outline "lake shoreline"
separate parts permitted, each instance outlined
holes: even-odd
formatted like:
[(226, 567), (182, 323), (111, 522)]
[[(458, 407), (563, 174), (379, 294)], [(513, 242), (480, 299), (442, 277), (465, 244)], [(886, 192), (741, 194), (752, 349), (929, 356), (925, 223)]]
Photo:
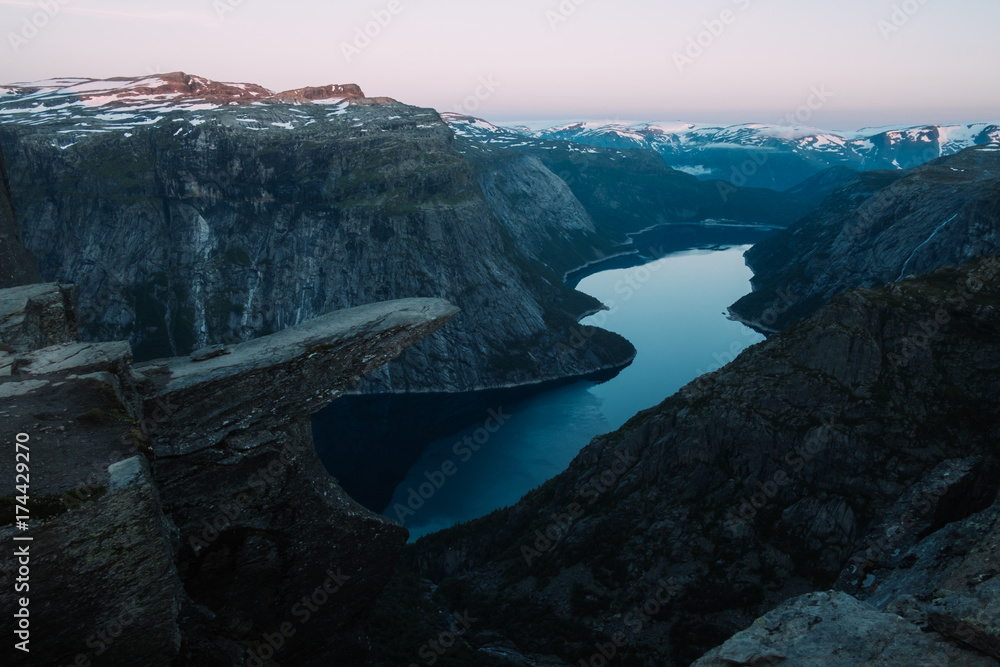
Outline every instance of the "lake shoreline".
[[(614, 431), (638, 412), (663, 401), (714, 364), (722, 364), (759, 339), (756, 333), (724, 316), (725, 307), (749, 288), (750, 272), (742, 258), (746, 245), (725, 248), (690, 248), (670, 254), (665, 263), (659, 259), (645, 262), (649, 270), (616, 269), (593, 274), (579, 288), (611, 308), (597, 311), (598, 322), (581, 321), (582, 326), (599, 326), (623, 336), (635, 344), (638, 361), (602, 384), (575, 382), (540, 393), (515, 405), (503, 405), (516, 416), (498, 434), (484, 434), (484, 413), (479, 413), (480, 421), (455, 430), (428, 444), (397, 487), (385, 515), (396, 520), (404, 519), (413, 539), (458, 522), (468, 521), (512, 502), (565, 469), (582, 448), (598, 436)], [(485, 439), (481, 450), (466, 461), (455, 452), (469, 453), (462, 444), (478, 433)]]

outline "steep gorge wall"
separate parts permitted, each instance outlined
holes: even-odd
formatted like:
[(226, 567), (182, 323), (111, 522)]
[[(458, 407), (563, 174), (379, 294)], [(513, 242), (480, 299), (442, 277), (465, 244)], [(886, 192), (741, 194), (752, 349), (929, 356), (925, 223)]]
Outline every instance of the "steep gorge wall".
[[(349, 107), (346, 114), (328, 114), (325, 107), (275, 105), (209, 113), (199, 124), (180, 111), (147, 127), (88, 134), (69, 147), (43, 128), (9, 124), (0, 128), (0, 139), (17, 165), (12, 188), (28, 222), (23, 233), (46, 278), (79, 282), (82, 326), (88, 340), (128, 338), (140, 359), (182, 354), (209, 344), (240, 341), (275, 331), (335, 309), (398, 298), (439, 297), (454, 301), (463, 311), (445, 334), (416, 346), (367, 380), (365, 391), (459, 391), (522, 384), (579, 375), (627, 363), (635, 353), (625, 340), (599, 331), (578, 347), (558, 344), (572, 340), (577, 316), (598, 304), (567, 288), (521, 241), (524, 228), (539, 242), (569, 243), (562, 236), (574, 232), (586, 259), (587, 218), (581, 212), (563, 228), (552, 206), (573, 205), (562, 184), (539, 165), (531, 165), (519, 175), (549, 206), (544, 216), (529, 207), (495, 216), (469, 164), (452, 148), (452, 134), (433, 111), (393, 104)], [(309, 113), (315, 122), (291, 131), (269, 125), (301, 119)], [(252, 117), (268, 130), (254, 131), (233, 117)], [(530, 229), (543, 216), (553, 227)]]
[(22, 244), (9, 188), (6, 167), (2, 151), (0, 151), (0, 288), (12, 287), (36, 282), (40, 280), (35, 260)]
[(731, 307), (732, 314), (762, 331), (773, 332), (812, 312), (838, 294), (856, 287), (870, 287), (964, 262), (1000, 251), (1000, 143), (976, 147), (904, 172), (891, 171), (863, 173), (828, 197), (815, 212), (746, 252), (747, 264), (754, 270), (753, 291)]

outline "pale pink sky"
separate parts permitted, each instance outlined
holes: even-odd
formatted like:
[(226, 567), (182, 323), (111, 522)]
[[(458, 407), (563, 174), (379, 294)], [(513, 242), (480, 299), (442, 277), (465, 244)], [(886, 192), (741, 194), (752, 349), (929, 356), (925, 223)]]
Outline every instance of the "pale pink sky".
[[(775, 121), (809, 101), (813, 86), (833, 93), (812, 116), (811, 125), (840, 129), (891, 123), (953, 122), (1000, 119), (1000, 42), (994, 35), (1000, 20), (1000, 3), (995, 0), (619, 0), (377, 0), (343, 3), (314, 0), (48, 0), (50, 17), (32, 0), (0, 0), (0, 82), (27, 81), (59, 76), (109, 77), (182, 70), (220, 80), (254, 82), (276, 90), (329, 83), (358, 83), (370, 95), (383, 95), (441, 110), (464, 110), (492, 120), (545, 118), (659, 120), (738, 123)], [(357, 38), (367, 28), (374, 38)]]

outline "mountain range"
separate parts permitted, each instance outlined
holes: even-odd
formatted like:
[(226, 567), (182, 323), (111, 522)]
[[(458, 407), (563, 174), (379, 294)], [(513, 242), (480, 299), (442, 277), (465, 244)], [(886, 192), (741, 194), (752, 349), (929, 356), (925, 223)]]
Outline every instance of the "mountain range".
[(971, 146), (1000, 141), (1000, 123), (880, 127), (848, 132), (827, 130), (791, 124), (746, 124), (730, 126), (716, 126), (677, 122), (639, 122), (595, 121), (552, 124), (542, 121), (525, 124), (496, 125), (483, 120), (445, 114), (445, 118), (461, 133), (486, 143), (514, 145), (528, 138), (568, 141), (591, 146), (621, 149), (641, 148), (657, 151), (669, 166), (704, 179), (726, 180), (735, 185), (786, 190), (830, 167), (848, 167), (861, 171), (910, 168), (942, 156), (951, 155)]

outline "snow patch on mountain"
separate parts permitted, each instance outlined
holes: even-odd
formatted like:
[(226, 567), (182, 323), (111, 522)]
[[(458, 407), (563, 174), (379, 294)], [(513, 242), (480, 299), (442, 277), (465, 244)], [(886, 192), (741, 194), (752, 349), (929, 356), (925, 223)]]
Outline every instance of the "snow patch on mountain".
[(690, 175), (698, 177), (709, 177), (715, 174), (715, 170), (699, 165), (692, 166), (678, 166), (674, 168), (677, 170)]

